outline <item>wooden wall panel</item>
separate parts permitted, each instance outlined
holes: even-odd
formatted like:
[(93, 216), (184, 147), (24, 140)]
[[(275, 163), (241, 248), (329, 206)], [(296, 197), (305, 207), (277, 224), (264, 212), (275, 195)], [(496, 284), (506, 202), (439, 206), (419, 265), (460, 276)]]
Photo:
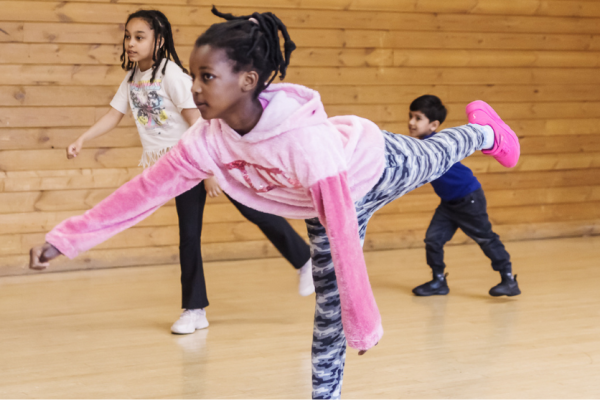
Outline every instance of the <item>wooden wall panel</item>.
[[(478, 153), (464, 162), (475, 171), (487, 194), (490, 215), (496, 230), (506, 240), (600, 234), (600, 2), (588, 0), (458, 0), (443, 2), (432, 0), (257, 0), (250, 9), (246, 0), (220, 0), (215, 3), (222, 11), (243, 14), (255, 11), (273, 11), (286, 23), (297, 46), (286, 81), (307, 85), (319, 91), (329, 115), (354, 114), (370, 119), (391, 132), (406, 133), (408, 106), (414, 98), (427, 93), (439, 95), (450, 110), (443, 128), (465, 123), (464, 106), (474, 99), (488, 100), (520, 135), (523, 157), (515, 169), (506, 170)], [(66, 160), (64, 148), (108, 110), (108, 105), (124, 75), (119, 62), (124, 22), (128, 13), (143, 7), (163, 10), (173, 24), (176, 46), (185, 65), (197, 36), (217, 19), (209, 12), (214, 0), (14, 0), (0, 2), (0, 229), (0, 275), (31, 273), (25, 268), (29, 246), (43, 240), (44, 233), (66, 217), (84, 212), (138, 173), (141, 147), (133, 121), (128, 116), (115, 131), (89, 143), (77, 160)], [(177, 232), (175, 206), (172, 200), (149, 218), (74, 260), (58, 260), (54, 270), (144, 265), (177, 262)], [(258, 229), (242, 217), (224, 197), (208, 200), (202, 251), (207, 260), (278, 256), (276, 250), (266, 241)], [(380, 210), (370, 223), (365, 250), (421, 246), (424, 232), (439, 200), (428, 184)], [(469, 239), (459, 233), (450, 244), (469, 243)], [(295, 229), (305, 236), (303, 221), (291, 221)]]

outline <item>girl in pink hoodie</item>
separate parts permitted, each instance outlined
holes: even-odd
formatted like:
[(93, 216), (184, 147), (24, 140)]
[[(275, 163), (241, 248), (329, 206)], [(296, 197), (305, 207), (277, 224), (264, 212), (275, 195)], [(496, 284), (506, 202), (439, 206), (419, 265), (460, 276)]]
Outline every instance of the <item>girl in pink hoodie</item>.
[[(361, 354), (378, 343), (383, 333), (380, 316), (369, 282), (362, 249), (368, 220), (376, 210), (404, 194), (439, 177), (454, 164), (475, 151), (484, 149), (505, 166), (515, 166), (519, 156), (518, 138), (487, 104), (479, 101), (467, 106), (469, 125), (443, 131), (426, 141), (382, 131), (372, 122), (355, 116), (327, 117), (318, 93), (305, 87), (289, 84), (270, 84), (277, 75), (284, 79), (291, 53), (295, 48), (283, 23), (271, 13), (239, 17), (220, 13), (213, 8), (212, 12), (228, 21), (210, 27), (197, 41), (190, 59), (194, 101), (203, 117), (186, 132), (177, 145), (154, 165), (124, 185), (84, 215), (65, 220), (46, 235), (47, 243), (31, 249), (31, 268), (46, 268), (49, 260), (61, 254), (71, 258), (144, 219), (169, 200), (209, 177), (215, 177), (222, 189), (236, 200), (257, 210), (290, 218), (305, 218), (311, 244), (316, 300), (312, 355), (313, 369), (313, 398), (340, 398), (347, 343)], [(284, 38), (283, 53), (280, 48), (279, 31)]]

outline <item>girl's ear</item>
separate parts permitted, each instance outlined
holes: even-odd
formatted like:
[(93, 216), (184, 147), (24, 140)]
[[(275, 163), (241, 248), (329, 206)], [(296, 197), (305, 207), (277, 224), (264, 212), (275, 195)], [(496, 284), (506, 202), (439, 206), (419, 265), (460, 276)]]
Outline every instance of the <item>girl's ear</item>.
[(258, 83), (259, 77), (258, 72), (251, 70), (242, 73), (240, 77), (240, 87), (243, 92), (252, 92), (256, 88)]

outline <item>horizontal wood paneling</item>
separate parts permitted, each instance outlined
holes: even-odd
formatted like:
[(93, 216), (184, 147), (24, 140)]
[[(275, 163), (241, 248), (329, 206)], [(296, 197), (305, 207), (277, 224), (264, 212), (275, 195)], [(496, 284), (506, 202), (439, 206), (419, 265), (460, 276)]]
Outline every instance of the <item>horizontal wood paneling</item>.
[[(580, 68), (575, 75), (572, 70), (560, 68), (419, 68), (411, 67), (388, 69), (382, 69), (362, 67), (351, 68), (317, 67), (292, 67), (288, 72), (288, 81), (311, 86), (341, 85), (348, 81), (355, 85), (428, 85), (433, 84), (456, 85), (483, 85), (487, 84), (504, 85), (522, 84), (527, 85), (550, 84), (569, 84), (582, 85), (587, 83), (595, 85), (600, 84), (600, 78), (594, 68)], [(97, 66), (85, 65), (81, 66), (49, 65), (0, 65), (0, 85), (57, 85), (76, 86), (83, 85), (102, 86), (106, 85), (113, 86), (120, 84), (124, 76), (123, 72), (119, 66)]]
[[(408, 104), (415, 98), (424, 93), (434, 94), (444, 99), (446, 103), (459, 103), (463, 105), (475, 98), (484, 98), (491, 103), (513, 103), (580, 102), (600, 102), (600, 85), (587, 84), (583, 85), (493, 85), (392, 85), (382, 88), (377, 85), (370, 86), (342, 85), (314, 85), (313, 89), (318, 90), (323, 100), (327, 105), (358, 104), (364, 105), (373, 104), (383, 105), (398, 104)], [(0, 86), (0, 106), (63, 106), (92, 106), (105, 107), (111, 101), (118, 86), (35, 86), (19, 85), (17, 86)], [(581, 129), (581, 119), (569, 120), (571, 124), (578, 124), (575, 129)], [(458, 116), (450, 115), (450, 119), (456, 120)]]
[[(286, 25), (296, 28), (356, 28), (378, 30), (384, 29), (388, 30), (466, 32), (503, 32), (509, 29), (514, 32), (526, 33), (543, 32), (600, 34), (599, 18), (583, 18), (544, 16), (478, 15), (431, 12), (419, 14), (419, 18), (415, 18), (412, 13), (402, 12), (386, 12), (365, 10), (357, 11), (311, 10), (282, 8), (276, 11), (279, 18), (286, 21)], [(3, 12), (0, 18), (4, 21), (102, 23), (126, 20), (128, 14), (137, 10), (140, 6), (131, 4), (113, 4), (68, 2), (12, 1), (0, 1)], [(218, 18), (210, 13), (210, 6), (173, 6), (165, 5), (160, 8), (169, 18), (172, 24), (197, 26), (218, 22)], [(260, 7), (253, 8), (220, 6), (220, 11), (250, 14), (255, 11), (269, 11)], [(25, 3), (30, 6), (25, 14), (24, 9)]]
[[(462, 14), (556, 16), (581, 17), (600, 17), (600, 6), (592, 0), (521, 0), (512, 4), (501, 0), (454, 0), (450, 2), (441, 2), (433, 0), (294, 0), (283, 1), (279, 0), (262, 0), (258, 2), (253, 2), (253, 6), (258, 7), (282, 9), (300, 9), (323, 10), (352, 11), (379, 11), (425, 13), (449, 13)], [(170, 5), (193, 6), (210, 6), (214, 3), (209, 0), (76, 0), (80, 3), (109, 3), (132, 4), (143, 6), (159, 6)], [(248, 6), (245, 0), (227, 1), (227, 6), (241, 7)], [(55, 2), (55, 0), (41, 0), (46, 1)]]
[[(592, 68), (600, 66), (600, 52), (522, 50), (518, 51), (510, 50), (410, 49), (360, 49), (312, 48), (298, 48), (293, 54), (295, 66), (322, 67), (543, 67), (562, 67), (571, 68), (588, 67)], [(107, 44), (50, 44), (0, 43), (0, 64), (53, 64), (120, 65), (121, 45)], [(178, 53), (181, 60), (187, 65), (193, 46), (178, 46)]]
[[(381, 30), (349, 29), (325, 29), (290, 29), (290, 34), (297, 45), (301, 47), (320, 48), (358, 48), (431, 49), (527, 50), (600, 51), (600, 35), (577, 34), (555, 34), (551, 33), (535, 34), (514, 33), (508, 29), (506, 33), (422, 31), (417, 35), (412, 32)], [(0, 35), (0, 42), (55, 43), (73, 43), (118, 45), (123, 40), (123, 26), (117, 23), (112, 24), (40, 23), (31, 22), (17, 23), (0, 21), (0, 28), (8, 33)], [(192, 27), (174, 26), (174, 38), (177, 46), (190, 46), (207, 26)]]
[[(600, 233), (600, 39), (600, 2), (581, 0), (523, 0), (516, 2), (497, 0), (260, 0), (251, 4), (242, 0), (230, 0), (217, 4), (222, 11), (238, 14), (270, 10), (284, 20), (297, 47), (285, 81), (307, 85), (319, 91), (329, 115), (355, 114), (375, 121), (382, 129), (405, 134), (409, 103), (426, 92), (440, 96), (450, 112), (442, 128), (465, 124), (464, 106), (477, 98), (488, 101), (520, 136), (522, 157), (516, 168), (507, 171), (490, 158), (475, 154), (463, 162), (473, 170), (485, 189), (494, 228), (506, 241)], [(206, 0), (115, 0), (37, 1), (0, 1), (0, 249), (0, 275), (25, 273), (27, 248), (43, 240), (44, 233), (63, 219), (87, 210), (142, 170), (137, 166), (142, 149), (132, 118), (128, 115), (115, 131), (87, 143), (81, 155), (72, 161), (65, 158), (65, 148), (109, 109), (109, 104), (124, 75), (119, 58), (126, 14), (144, 7), (161, 9), (171, 20), (179, 56), (186, 65), (195, 38), (218, 19), (209, 13), (212, 3)], [(144, 221), (74, 260), (58, 259), (54, 270), (177, 263), (177, 220), (173, 200)], [(272, 257), (279, 255), (255, 226), (242, 218), (224, 196), (207, 201), (202, 252), (206, 260)], [(383, 208), (371, 221), (364, 249), (368, 250), (421, 246), (425, 230), (439, 199), (428, 184)], [(450, 244), (463, 244), (471, 240), (459, 233)], [(296, 230), (305, 236), (303, 221), (290, 221)]]

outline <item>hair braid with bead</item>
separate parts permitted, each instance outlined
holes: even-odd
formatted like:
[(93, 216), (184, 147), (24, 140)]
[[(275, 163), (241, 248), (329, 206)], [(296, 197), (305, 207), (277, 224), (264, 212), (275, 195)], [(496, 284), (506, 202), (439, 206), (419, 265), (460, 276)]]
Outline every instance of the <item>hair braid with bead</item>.
[[(165, 15), (161, 12), (157, 10), (138, 10), (128, 16), (126, 24), (133, 19), (137, 18), (142, 19), (147, 22), (154, 33), (154, 39), (153, 60), (151, 82), (155, 80), (157, 71), (163, 59), (172, 60), (186, 73), (188, 72), (181, 63), (175, 49), (171, 25)], [(122, 45), (123, 51), (120, 58), (122, 62), (122, 68), (127, 71), (134, 70), (129, 79), (129, 83), (133, 81), (133, 76), (137, 67), (137, 63), (130, 61), (126, 55), (125, 39)], [(165, 62), (161, 72), (164, 75), (166, 71), (167, 62)]]
[[(242, 70), (256, 70), (259, 75), (259, 83), (255, 92), (255, 96), (267, 88), (278, 75), (282, 81), (285, 77), (290, 61), (290, 57), (296, 46), (290, 37), (286, 27), (280, 19), (270, 12), (262, 13), (255, 13), (245, 16), (236, 16), (220, 12), (213, 6), (212, 10), (213, 14), (227, 21), (211, 25), (197, 40), (194, 46), (199, 47), (205, 45), (225, 50), (228, 56), (234, 63), (234, 71), (238, 72)], [(284, 40), (282, 53), (279, 33), (280, 31)]]

